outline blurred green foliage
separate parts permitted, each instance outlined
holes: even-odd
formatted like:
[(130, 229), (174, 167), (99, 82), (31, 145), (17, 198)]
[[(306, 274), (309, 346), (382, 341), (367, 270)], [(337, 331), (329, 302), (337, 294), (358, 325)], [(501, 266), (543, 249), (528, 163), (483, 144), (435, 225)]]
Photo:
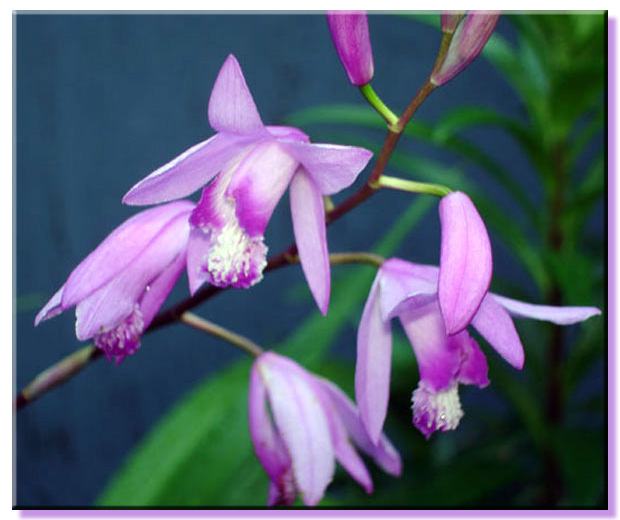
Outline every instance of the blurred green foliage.
[[(606, 306), (606, 229), (591, 229), (592, 214), (603, 206), (607, 180), (604, 141), (606, 114), (606, 14), (559, 14), (555, 15), (506, 15), (516, 30), (515, 45), (495, 33), (482, 53), (510, 83), (523, 108), (522, 119), (481, 107), (458, 107), (431, 124), (414, 118), (403, 137), (445, 150), (462, 158), (458, 165), (441, 164), (397, 150), (389, 166), (414, 179), (439, 183), (469, 192), (494, 236), (508, 248), (536, 286), (538, 303)], [(521, 321), (518, 325), (526, 351), (526, 369), (518, 374), (493, 353), (488, 356), (491, 387), (483, 389), (460, 387), (466, 415), (456, 433), (437, 434), (428, 442), (411, 425), (410, 395), (417, 383), (417, 372), (410, 346), (396, 325), (390, 407), (386, 430), (403, 455), (404, 471), (399, 480), (385, 475), (368, 461), (376, 492), (369, 497), (339, 469), (322, 506), (433, 508), (607, 507), (606, 319), (599, 317), (558, 334), (551, 325)], [(201, 384), (169, 412), (136, 449), (97, 501), (100, 506), (264, 506), (268, 480), (254, 455), (249, 438), (246, 409), (249, 362), (241, 362)], [(338, 270), (328, 319), (310, 317), (277, 349), (337, 383), (352, 396), (354, 363), (337, 361), (329, 350), (344, 328), (356, 326), (375, 271), (367, 266)], [(298, 126), (327, 125), (339, 141), (379, 149), (385, 124), (369, 107), (354, 105), (328, 105), (290, 115), (287, 122)], [(542, 194), (542, 202), (535, 200), (510, 165), (501, 162), (467, 134), (476, 127), (505, 133), (518, 145), (531, 164)], [(383, 254), (392, 253), (434, 201), (417, 199), (373, 250)], [(516, 219), (466, 173), (472, 167), (484, 170), (513, 199), (522, 218)], [(495, 280), (493, 285), (515, 298), (532, 299), (509, 280)], [(555, 384), (560, 398), (550, 410), (550, 380)], [(412, 20), (436, 23), (436, 17)], [(560, 357), (549, 356), (554, 348)]]

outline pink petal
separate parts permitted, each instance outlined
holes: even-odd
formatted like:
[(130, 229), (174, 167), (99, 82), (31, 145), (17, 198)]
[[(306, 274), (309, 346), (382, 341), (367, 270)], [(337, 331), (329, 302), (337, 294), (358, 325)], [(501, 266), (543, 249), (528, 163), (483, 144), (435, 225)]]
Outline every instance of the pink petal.
[(189, 229), (187, 221), (189, 212), (177, 216), (164, 226), (151, 242), (138, 256), (132, 263), (110, 281), (87, 298), (79, 302), (76, 308), (76, 334), (79, 340), (83, 340), (91, 337), (95, 334), (109, 330), (117, 325), (134, 311), (147, 287), (151, 283), (180, 255), (187, 245)]
[(372, 458), (385, 471), (390, 474), (396, 476), (400, 476), (402, 469), (402, 462), (400, 456), (385, 434), (381, 434), (378, 442), (375, 446), (370, 439), (363, 425), (358, 412), (354, 404), (343, 391), (330, 381), (321, 378), (317, 378), (320, 383), (328, 394), (331, 400), (332, 405), (340, 418), (345, 428), (348, 435), (351, 439), (361, 450)]
[(325, 195), (330, 195), (338, 192), (352, 184), (371, 159), (373, 153), (368, 150), (359, 147), (343, 146), (327, 144), (313, 144), (281, 139), (281, 141), (295, 158), (303, 165), (316, 184), (321, 193)]
[(471, 11), (463, 21), (457, 27), (451, 42), (448, 52), (442, 65), (439, 69), (432, 72), (431, 80), (436, 85), (443, 85), (458, 74), (469, 65), (474, 58), (480, 53), (493, 33), (499, 17), (499, 11)]
[(381, 312), (379, 276), (377, 276), (372, 286), (364, 308), (357, 335), (357, 357), (355, 375), (355, 391), (361, 419), (372, 443), (376, 445), (379, 440), (387, 412), (389, 397), (392, 339), (390, 323), (382, 319)]
[(467, 11), (442, 11), (441, 16), (441, 24), (442, 32), (447, 33), (452, 33), (457, 27), (466, 12)]
[(310, 381), (310, 375), (301, 370), (295, 363), (268, 351), (259, 358), (257, 368), (266, 387), (272, 412), (276, 426), (291, 458), (296, 485), (305, 505), (310, 506), (316, 505), (321, 499), (334, 473), (334, 454), (329, 427), (328, 420)]
[(461, 363), (460, 344), (468, 335), (466, 331), (452, 337), (447, 336), (436, 299), (424, 306), (417, 306), (407, 310), (403, 310), (399, 316), (403, 327), (412, 346), (417, 360), (420, 373), (420, 379), (427, 382), (433, 390), (438, 391), (449, 387), (456, 378)]
[(267, 409), (267, 393), (255, 361), (251, 370), (249, 387), (248, 410), (250, 434), (257, 457), (272, 481), (279, 482), (291, 466), (291, 461), (281, 439), (275, 429)]
[(41, 310), (37, 315), (34, 322), (34, 326), (36, 326), (41, 322), (54, 317), (60, 314), (63, 310), (61, 304), (64, 288), (64, 284), (52, 297)]
[(520, 339), (513, 322), (508, 313), (498, 302), (493, 295), (488, 294), (483, 300), (478, 311), (472, 321), (472, 324), (477, 330), (502, 357), (509, 363), (517, 369), (522, 369), (524, 362), (524, 351)]
[(236, 58), (231, 54), (227, 58), (219, 72), (212, 90), (208, 108), (208, 116), (211, 127), (218, 132), (227, 132), (235, 134), (253, 134), (264, 130), (264, 126), (244, 77), (240, 66)]
[(232, 160), (246, 148), (256, 142), (258, 138), (219, 133), (207, 140), (195, 145), (153, 172), (133, 186), (123, 198), (123, 203), (131, 205), (142, 205), (155, 204), (188, 196), (208, 183), (228, 162)]
[(92, 252), (76, 267), (67, 280), (62, 297), (62, 308), (67, 309), (95, 292), (135, 261), (149, 245), (161, 232), (163, 227), (180, 214), (188, 215), (195, 205), (189, 201), (179, 201), (146, 210), (130, 218), (117, 228)]
[(473, 384), (482, 388), (488, 386), (489, 382), (488, 375), (488, 367), (486, 359), (478, 344), (474, 339), (470, 337), (466, 330), (454, 336), (461, 337), (460, 346), (460, 355), (462, 360), (460, 368), (458, 372), (458, 382), (464, 384)]
[(392, 258), (385, 261), (380, 269), (381, 299), (381, 309), (383, 320), (388, 321), (400, 312), (401, 305), (410, 308), (414, 301), (419, 305), (424, 305), (432, 299), (436, 299), (437, 287), (437, 280), (439, 271), (438, 267), (415, 264), (396, 258)]
[(234, 198), (235, 212), (241, 226), (251, 237), (262, 236), (277, 204), (283, 195), (291, 180), (298, 166), (298, 161), (288, 153), (287, 149), (275, 140), (269, 139), (256, 146), (235, 169), (230, 182), (226, 191), (226, 196)]
[(327, 20), (333, 41), (341, 61), (352, 84), (358, 86), (365, 85), (371, 81), (374, 71), (373, 57), (366, 13), (362, 11), (328, 11)]
[(493, 299), (503, 306), (513, 316), (519, 318), (529, 318), (551, 322), (560, 325), (569, 325), (583, 321), (593, 316), (602, 314), (600, 310), (594, 307), (582, 307), (564, 306), (560, 307), (554, 306), (538, 305), (527, 303), (497, 295), (492, 294)]
[(302, 268), (307, 281), (314, 298), (321, 312), (325, 315), (329, 306), (330, 290), (330, 268), (326, 236), (325, 213), (323, 200), (313, 181), (301, 167), (293, 178), (290, 188), (290, 198), (291, 210), (294, 232)]
[(162, 271), (160, 275), (147, 285), (146, 289), (139, 304), (144, 322), (144, 328), (148, 327), (168, 297), (173, 288), (186, 266), (186, 251), (182, 251), (172, 263)]
[(314, 388), (317, 396), (318, 396), (328, 420), (334, 451), (336, 459), (357, 482), (364, 488), (367, 493), (372, 493), (373, 487), (372, 480), (364, 463), (354, 448), (349, 441), (346, 428), (341, 418), (337, 412), (326, 389), (322, 383), (323, 379), (314, 377)]
[(485, 225), (469, 197), (461, 192), (454, 192), (442, 198), (439, 209), (442, 231), (440, 265), (438, 292), (439, 303), (448, 334), (454, 334), (464, 329), (470, 322), (487, 292), (490, 284), (492, 272), (492, 259), (491, 246)]

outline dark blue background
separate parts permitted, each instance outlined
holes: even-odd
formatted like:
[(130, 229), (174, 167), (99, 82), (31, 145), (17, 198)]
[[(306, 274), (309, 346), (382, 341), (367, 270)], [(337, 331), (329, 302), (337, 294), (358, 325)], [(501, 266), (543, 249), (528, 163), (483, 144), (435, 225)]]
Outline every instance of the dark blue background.
[[(193, 144), (212, 135), (206, 114), (210, 88), (227, 54), (236, 54), (265, 123), (278, 125), (287, 113), (318, 104), (362, 102), (356, 89), (350, 86), (333, 48), (323, 15), (19, 15), (15, 16), (16, 202), (16, 388), (21, 388), (42, 370), (77, 348), (72, 311), (34, 328), (34, 315), (78, 264), (109, 232), (137, 210), (120, 204), (121, 197), (136, 181)], [(174, 325), (145, 338), (140, 352), (117, 367), (100, 359), (68, 383), (16, 414), (16, 502), (20, 505), (89, 505), (146, 431), (195, 383), (240, 355), (225, 343)], [(298, 265), (274, 273), (250, 291), (228, 291), (203, 305), (198, 312), (265, 345), (282, 340), (306, 314), (316, 312)], [(376, 63), (375, 89), (394, 110), (401, 111), (430, 70), (440, 41), (437, 30), (400, 17), (374, 16), (369, 19)], [(463, 74), (432, 95), (419, 112), (421, 120), (432, 121), (452, 107), (463, 104), (478, 104), (518, 116), (518, 101), (507, 83), (481, 58)], [(382, 193), (328, 229), (331, 250), (368, 249), (412, 200), (406, 194)], [(439, 226), (433, 210), (402, 247), (400, 255), (413, 261), (438, 262)], [(522, 181), (531, 183), (530, 167), (506, 136), (481, 130), (474, 136), (491, 154), (521, 174)], [(267, 230), (267, 244), (274, 253), (293, 240), (287, 200), (283, 200)], [(527, 282), (522, 270), (494, 239), (496, 274)], [(420, 146), (411, 149), (452, 165), (458, 159)], [(341, 349), (353, 356), (356, 332), (352, 328), (341, 340)], [(169, 301), (178, 301), (188, 293), (184, 276)], [(497, 30), (510, 38), (511, 26), (501, 19)], [(478, 179), (483, 173), (471, 168), (467, 173)], [(510, 199), (500, 194), (509, 212)]]

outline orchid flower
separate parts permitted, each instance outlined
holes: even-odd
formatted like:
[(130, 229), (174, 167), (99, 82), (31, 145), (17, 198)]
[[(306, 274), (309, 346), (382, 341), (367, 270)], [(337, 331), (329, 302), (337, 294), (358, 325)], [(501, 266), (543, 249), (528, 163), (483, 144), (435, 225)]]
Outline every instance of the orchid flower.
[(322, 195), (334, 194), (352, 184), (371, 158), (371, 151), (355, 147), (310, 143), (307, 135), (294, 127), (264, 126), (237, 60), (230, 54), (220, 70), (211, 94), (208, 110), (209, 123), (218, 134), (192, 147), (139, 182), (125, 195), (123, 202), (136, 205), (153, 204), (190, 195), (216, 177), (203, 191), (201, 199), (190, 217), (191, 232), (189, 240), (187, 265), (190, 290), (192, 294), (205, 282), (220, 286), (249, 287), (261, 280), (267, 252), (263, 237), (268, 222), (278, 202), (289, 185), (293, 226), (302, 268), (318, 306), (325, 315), (329, 303), (330, 273)]
[(379, 435), (375, 443), (371, 442), (360, 420), (357, 409), (348, 397), (334, 384), (310, 373), (291, 360), (272, 352), (266, 352), (256, 359), (251, 369), (248, 407), (250, 432), (256, 454), (270, 479), (268, 505), (292, 505), (299, 493), (305, 506), (313, 506), (319, 503), (334, 475), (335, 459), (339, 462), (347, 471), (368, 493), (372, 493), (372, 481), (362, 460), (353, 446), (355, 444), (389, 474), (399, 476), (402, 464), (400, 456), (385, 435)]
[(185, 266), (189, 230), (188, 217), (196, 205), (189, 201), (178, 201), (140, 212), (126, 221), (112, 232), (104, 241), (73, 270), (65, 283), (36, 316), (35, 326), (76, 305), (76, 335), (79, 340), (93, 339), (94, 343), (104, 352), (108, 360), (115, 357), (117, 365), (125, 356), (134, 354), (140, 346), (140, 336), (151, 322), (174, 286)]
[[(436, 430), (446, 431), (456, 428), (463, 415), (458, 394), (458, 384), (474, 384), (482, 388), (488, 384), (486, 360), (478, 345), (465, 329), (453, 335), (447, 334), (438, 297), (441, 273), (437, 267), (411, 263), (393, 257), (384, 262), (376, 276), (363, 312), (357, 336), (357, 357), (355, 381), (356, 397), (362, 421), (372, 441), (378, 440), (385, 418), (388, 404), (392, 342), (390, 320), (395, 317), (399, 318), (416, 356), (420, 373), (420, 382), (412, 397), (413, 423), (427, 438)], [(473, 326), (506, 361), (519, 370), (525, 364), (523, 347), (511, 317), (528, 318), (547, 321), (560, 325), (568, 325), (582, 321), (600, 313), (599, 309), (592, 307), (557, 307), (525, 303), (487, 292), (471, 322)]]
[(471, 11), (461, 20), (461, 12), (442, 14), (442, 28), (446, 33), (454, 32), (451, 42), (444, 60), (431, 75), (431, 82), (438, 86), (445, 84), (467, 67), (478, 55), (482, 50), (491, 36), (499, 18), (499, 11)]
[(356, 86), (361, 86), (371, 82), (374, 72), (374, 64), (369, 32), (367, 16), (364, 11), (328, 11), (327, 20), (333, 42), (351, 83)]

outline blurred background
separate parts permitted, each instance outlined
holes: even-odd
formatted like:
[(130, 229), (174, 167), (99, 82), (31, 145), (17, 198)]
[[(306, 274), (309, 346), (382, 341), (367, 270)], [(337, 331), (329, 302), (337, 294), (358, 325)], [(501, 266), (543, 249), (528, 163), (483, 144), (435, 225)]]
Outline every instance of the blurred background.
[[(478, 337), (488, 360), (491, 385), (484, 389), (460, 387), (465, 416), (456, 432), (434, 434), (429, 442), (411, 425), (410, 396), (419, 379), (413, 353), (396, 321), (391, 397), (386, 431), (403, 456), (404, 470), (399, 480), (385, 475), (368, 460), (376, 491), (369, 497), (340, 468), (321, 505), (406, 508), (603, 507), (607, 505), (606, 215), (606, 18), (605, 14), (503, 15), (484, 53), (459, 76), (432, 94), (416, 115), (386, 172), (468, 191), (488, 226), (494, 251), (493, 291), (534, 303), (598, 306), (604, 314), (580, 325), (562, 328), (532, 321), (516, 320), (527, 353), (524, 371), (516, 372)], [(299, 125), (314, 141), (353, 144), (379, 150), (385, 133), (381, 118), (368, 109), (340, 66), (323, 15), (42, 15), (16, 14), (15, 21), (15, 125), (16, 341), (14, 353), (16, 393), (45, 368), (78, 349), (72, 311), (34, 328), (33, 318), (73, 269), (113, 229), (137, 210), (120, 204), (121, 197), (137, 181), (190, 146), (212, 135), (205, 112), (213, 82), (228, 53), (237, 56), (265, 124)], [(247, 384), (249, 361), (231, 345), (176, 324), (144, 337), (140, 351), (117, 366), (100, 358), (71, 380), (16, 413), (15, 488), (16, 506), (263, 506), (266, 502), (268, 479), (253, 454), (247, 427)], [(198, 314), (285, 354), (333, 380), (352, 396), (356, 330), (375, 271), (372, 267), (333, 266), (332, 301), (327, 319), (318, 314), (298, 265), (273, 272), (249, 291), (226, 291), (195, 309)], [(383, 191), (327, 229), (331, 251), (370, 250), (420, 263), (438, 263), (440, 232), (435, 198)], [(401, 112), (429, 73), (439, 46), (438, 15), (371, 15), (369, 21), (375, 61), (374, 89), (395, 112)], [(287, 200), (283, 200), (267, 228), (266, 242), (273, 254), (288, 246), (293, 237)], [(182, 300), (189, 293), (184, 275), (166, 305)], [(335, 197), (337, 203), (363, 183), (369, 168), (350, 190)]]

